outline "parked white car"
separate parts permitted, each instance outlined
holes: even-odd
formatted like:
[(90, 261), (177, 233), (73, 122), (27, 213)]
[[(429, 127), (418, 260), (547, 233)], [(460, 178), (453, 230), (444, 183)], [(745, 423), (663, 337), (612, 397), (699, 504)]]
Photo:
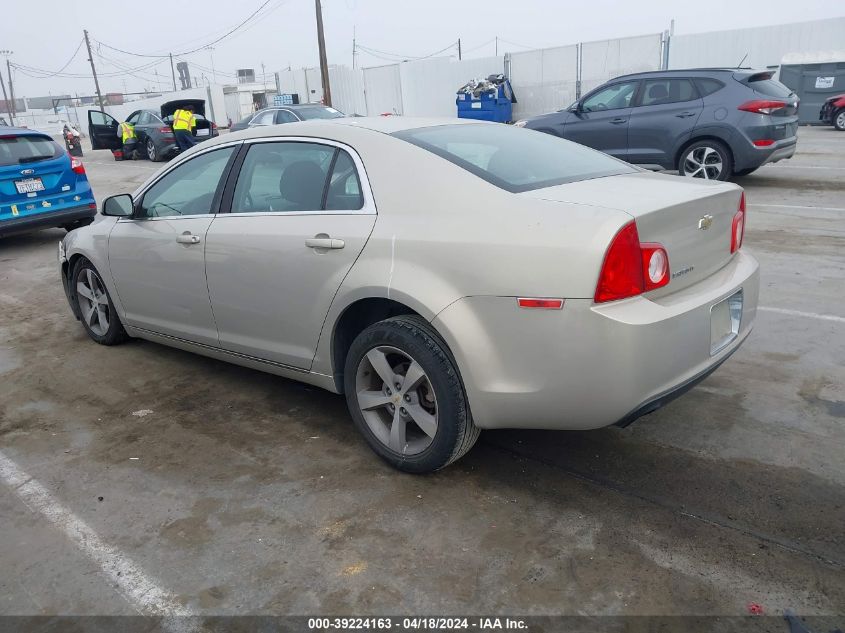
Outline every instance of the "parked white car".
[(389, 117), (312, 121), (249, 130), (210, 140), (177, 158), (133, 193), (106, 199), (99, 221), (70, 233), (60, 245), (61, 271), (70, 305), (92, 339), (108, 346), (132, 335), (281, 375), (345, 394), (353, 420), (373, 450), (396, 468), (412, 472), (435, 471), (465, 454), (483, 428), (588, 429), (630, 422), (666, 403), (711, 373), (737, 349), (752, 329), (758, 299), (758, 263), (741, 248), (745, 221), (744, 193), (737, 185), (648, 173), (597, 151), (541, 133), (498, 124)]

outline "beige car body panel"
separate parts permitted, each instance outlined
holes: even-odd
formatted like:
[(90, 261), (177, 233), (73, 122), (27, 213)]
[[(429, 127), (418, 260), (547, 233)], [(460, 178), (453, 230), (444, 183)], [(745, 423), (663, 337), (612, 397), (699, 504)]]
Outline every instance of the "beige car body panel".
[[(312, 363), (306, 368), (310, 341), (277, 339), (274, 344), (261, 342), (270, 323), (259, 317), (241, 336), (240, 344), (225, 350), (201, 341), (190, 342), (163, 332), (127, 327), (128, 333), (338, 391), (332, 353), (334, 329), (343, 312), (358, 300), (376, 297), (399, 301), (430, 321), (447, 342), (456, 358), (476, 424), (483, 428), (516, 427), (570, 429), (594, 428), (611, 424), (642, 405), (718, 365), (740, 345), (752, 328), (757, 304), (758, 270), (756, 261), (747, 251), (724, 257), (712, 271), (703, 267), (648, 295), (600, 305), (592, 301), (599, 271), (609, 242), (620, 228), (636, 217), (644, 236), (659, 235), (661, 222), (685, 226), (694, 215), (714, 210), (720, 233), (729, 235), (722, 223), (737, 207), (739, 187), (642, 173), (589, 180), (517, 194), (503, 190), (437, 156), (388, 134), (410, 127), (463, 123), (456, 120), (424, 120), (389, 117), (304, 122), (247, 130), (208, 141), (176, 159), (167, 169), (220, 144), (295, 137), (324, 139), (354, 148), (371, 192), (374, 216), (349, 216), (328, 230), (306, 221), (291, 232), (299, 239), (311, 231), (330, 233), (332, 238), (361, 242), (362, 250), (351, 265), (308, 268), (307, 258), (334, 256), (336, 251), (318, 255), (303, 247), (301, 277), (292, 280), (294, 290), (311, 285), (324, 302), (300, 306), (297, 318), (321, 323)], [(742, 323), (737, 337), (716, 355), (710, 355), (710, 308), (742, 288), (743, 294)], [(66, 237), (67, 255), (84, 254), (104, 273), (109, 267), (102, 255), (112, 218), (105, 218)], [(518, 309), (516, 296), (564, 298), (562, 310), (541, 311)], [(690, 249), (694, 228), (669, 249), (671, 265)], [(109, 272), (104, 278), (121, 317), (127, 313)], [(271, 272), (262, 272), (255, 287), (278, 293)], [(262, 238), (254, 266), (265, 265), (270, 240)], [(235, 218), (220, 216), (211, 223), (210, 234)], [(221, 277), (220, 284), (244, 283), (244, 276)], [(264, 310), (278, 308), (277, 298), (265, 298)], [(242, 305), (248, 296), (226, 288)], [(281, 229), (285, 219), (280, 213), (272, 223)], [(160, 174), (137, 190), (142, 193)]]

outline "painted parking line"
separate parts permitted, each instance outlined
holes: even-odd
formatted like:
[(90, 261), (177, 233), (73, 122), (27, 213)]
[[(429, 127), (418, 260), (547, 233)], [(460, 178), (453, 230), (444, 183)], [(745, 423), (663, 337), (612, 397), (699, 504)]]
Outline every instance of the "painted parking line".
[(751, 207), (776, 208), (793, 209), (815, 210), (839, 212), (845, 212), (845, 207), (828, 207), (818, 206), (796, 205), (775, 204), (759, 203), (750, 203), (746, 206)]
[[(41, 515), (57, 528), (83, 553), (94, 562), (122, 596), (140, 612), (145, 615), (163, 616), (167, 618), (193, 615), (192, 611), (177, 601), (174, 595), (159, 585), (135, 563), (117, 549), (103, 541), (87, 523), (55, 499), (46, 488), (19, 467), (16, 463), (0, 452), (0, 481), (11, 489), (30, 510)], [(174, 620), (168, 622), (168, 630), (190, 630), (191, 624), (189, 620)]]
[(798, 169), (815, 169), (824, 170), (845, 171), (845, 167), (837, 166), (826, 166), (804, 165), (775, 164), (774, 164), (766, 166), (769, 168), (775, 168)]
[(834, 315), (814, 313), (767, 306), (758, 306), (758, 311), (769, 312), (791, 316), (836, 322), (841, 323), (845, 323), (845, 317), (838, 316)]

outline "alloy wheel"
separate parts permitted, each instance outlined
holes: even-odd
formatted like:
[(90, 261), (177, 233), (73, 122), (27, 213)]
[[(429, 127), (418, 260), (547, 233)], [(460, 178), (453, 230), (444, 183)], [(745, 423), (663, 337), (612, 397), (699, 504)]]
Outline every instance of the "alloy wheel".
[(157, 156), (155, 146), (152, 140), (148, 139), (147, 144), (147, 154), (150, 161), (155, 161)]
[(834, 125), (841, 130), (845, 130), (845, 109), (841, 110), (836, 117)]
[(78, 279), (76, 290), (78, 303), (83, 319), (92, 332), (99, 336), (105, 336), (109, 329), (110, 307), (106, 290), (102, 280), (92, 268), (85, 268)]
[(438, 428), (438, 406), (432, 385), (421, 365), (406, 353), (392, 346), (379, 346), (373, 348), (362, 357), (357, 368), (356, 379), (357, 402), (365, 422), (375, 437), (390, 450), (403, 455), (413, 455), (421, 453), (430, 446)]
[(723, 165), (721, 154), (714, 148), (707, 146), (699, 146), (688, 152), (684, 158), (683, 165), (683, 169), (684, 175), (690, 177), (717, 180), (722, 173)]

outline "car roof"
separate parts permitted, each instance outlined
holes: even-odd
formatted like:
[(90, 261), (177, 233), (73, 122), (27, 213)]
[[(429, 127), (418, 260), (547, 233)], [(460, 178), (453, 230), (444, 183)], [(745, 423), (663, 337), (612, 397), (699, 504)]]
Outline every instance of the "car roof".
[(28, 128), (24, 128), (12, 126), (4, 126), (0, 125), (0, 134), (5, 135), (33, 135), (50, 136), (45, 132), (41, 132), (43, 131)]
[(761, 72), (775, 72), (767, 70), (758, 70), (747, 67), (725, 68), (727, 67), (700, 67), (698, 68), (676, 69), (644, 71), (622, 75), (615, 77), (609, 81), (614, 81), (624, 78), (651, 77), (656, 77), (678, 75), (689, 75), (690, 73), (703, 74), (732, 74), (737, 73), (744, 74), (753, 74)]
[(225, 142), (234, 138), (247, 139), (284, 136), (325, 136), (330, 139), (333, 131), (339, 126), (347, 128), (356, 128), (386, 134), (412, 129), (448, 125), (477, 124), (487, 124), (487, 122), (443, 117), (429, 117), (380, 116), (376, 117), (346, 117), (330, 119), (318, 119), (249, 128), (228, 134), (203, 142), (203, 146)]

